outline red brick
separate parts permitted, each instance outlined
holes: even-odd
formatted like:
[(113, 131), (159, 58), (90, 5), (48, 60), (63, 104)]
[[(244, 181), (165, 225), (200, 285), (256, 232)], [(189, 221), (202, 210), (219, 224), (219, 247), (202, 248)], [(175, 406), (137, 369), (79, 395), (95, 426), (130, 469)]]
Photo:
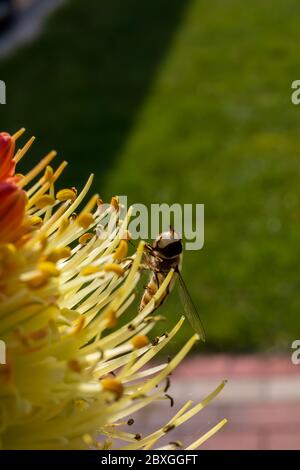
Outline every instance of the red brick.
[(235, 432), (227, 431), (225, 428), (221, 430), (205, 443), (201, 446), (201, 450), (254, 450), (259, 449), (259, 436), (254, 432)]
[(300, 430), (297, 432), (275, 433), (271, 433), (269, 436), (269, 449), (274, 450), (300, 450)]
[(218, 355), (214, 356), (196, 356), (186, 360), (178, 368), (174, 373), (174, 377), (189, 377), (187, 378), (199, 377), (269, 377), (273, 375), (292, 375), (296, 374), (300, 375), (300, 368), (292, 364), (289, 356), (277, 356), (273, 357), (253, 355), (236, 356), (224, 355)]
[(272, 429), (274, 426), (279, 428), (283, 426), (287, 427), (300, 428), (300, 402), (296, 403), (276, 403), (270, 404), (266, 403), (246, 405), (241, 404), (237, 406), (233, 405), (228, 405), (223, 407), (219, 407), (219, 416), (221, 414), (228, 417), (232, 426), (238, 427), (241, 426), (246, 427), (261, 426)]

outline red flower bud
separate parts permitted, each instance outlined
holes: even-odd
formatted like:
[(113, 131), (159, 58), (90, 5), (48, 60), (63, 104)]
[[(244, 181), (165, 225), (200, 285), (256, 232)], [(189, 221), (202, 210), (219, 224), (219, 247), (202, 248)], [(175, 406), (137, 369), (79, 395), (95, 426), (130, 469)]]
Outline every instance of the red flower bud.
[(26, 193), (15, 184), (7, 182), (0, 182), (0, 243), (7, 242), (11, 242), (15, 241), (20, 233), (20, 229), (24, 218), (26, 201)]
[(6, 132), (2, 132), (0, 135), (0, 182), (14, 175), (15, 167), (15, 162), (13, 159), (15, 148), (15, 143), (13, 138)]

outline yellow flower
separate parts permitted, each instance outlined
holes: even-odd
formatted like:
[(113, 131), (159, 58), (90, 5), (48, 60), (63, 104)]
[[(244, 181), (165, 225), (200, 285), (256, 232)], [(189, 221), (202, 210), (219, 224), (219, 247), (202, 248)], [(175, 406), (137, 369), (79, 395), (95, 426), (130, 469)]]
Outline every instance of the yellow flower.
[[(224, 382), (202, 402), (192, 407), (190, 402), (177, 413), (171, 421), (149, 436), (138, 435), (121, 430), (133, 413), (157, 400), (165, 398), (164, 381), (190, 350), (198, 338), (195, 334), (170, 362), (144, 368), (169, 341), (173, 339), (183, 323), (183, 317), (168, 334), (151, 343), (147, 338), (159, 316), (151, 316), (155, 302), (168, 287), (173, 275), (171, 270), (153, 300), (129, 323), (118, 327), (118, 320), (135, 298), (135, 286), (139, 282), (144, 243), (140, 242), (135, 253), (128, 259), (126, 238), (130, 212), (121, 220), (118, 211), (119, 204), (117, 197), (105, 208), (98, 195), (94, 195), (84, 204), (93, 179), (92, 175), (80, 192), (74, 188), (55, 191), (54, 184), (66, 166), (64, 161), (56, 169), (49, 166), (57, 153), (51, 152), (35, 167), (24, 176), (14, 176), (14, 165), (19, 162), (34, 141), (33, 137), (13, 157), (10, 150), (9, 159), (14, 162), (11, 166), (1, 146), (1, 133), (0, 138), (0, 160), (6, 165), (0, 185), (0, 212), (5, 206), (5, 225), (0, 216), (0, 337), (7, 345), (7, 364), (0, 366), (0, 449), (78, 449), (90, 447), (107, 448), (114, 445), (114, 439), (126, 442), (122, 449), (150, 449), (169, 431), (182, 424), (199, 411), (223, 388)], [(194, 449), (226, 423), (224, 419), (187, 449)], [(22, 134), (22, 130), (12, 137), (5, 136), (5, 142), (14, 142)], [(97, 236), (95, 228), (101, 224), (101, 237)]]

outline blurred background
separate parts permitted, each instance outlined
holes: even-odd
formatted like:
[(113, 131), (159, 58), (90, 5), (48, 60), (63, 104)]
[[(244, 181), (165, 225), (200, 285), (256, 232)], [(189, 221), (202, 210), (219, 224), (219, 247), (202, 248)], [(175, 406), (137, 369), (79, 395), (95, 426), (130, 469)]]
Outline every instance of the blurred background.
[[(205, 203), (205, 244), (203, 250), (185, 253), (183, 274), (206, 328), (207, 343), (197, 348), (184, 370), (178, 372), (174, 387), (183, 399), (182, 384), (190, 380), (189, 394), (198, 399), (210, 383), (226, 377), (230, 381), (220, 404), (209, 406), (212, 414), (199, 421), (204, 426), (213, 421), (214, 413), (228, 417), (231, 423), (206, 445), (212, 448), (300, 448), (300, 381), (298, 369), (290, 361), (292, 341), (300, 337), (300, 298), (299, 294), (300, 216), (299, 184), (300, 178), (300, 108), (291, 103), (291, 83), (299, 78), (299, 25), (300, 5), (298, 0), (254, 0), (246, 4), (239, 0), (142, 0), (28, 0), (10, 1), (0, 0), (0, 79), (6, 82), (8, 103), (0, 108), (1, 129), (13, 132), (23, 126), (38, 138), (24, 168), (54, 147), (71, 164), (60, 184), (81, 187), (91, 171), (96, 173), (94, 187), (107, 201), (114, 194), (127, 194), (130, 203)], [(170, 327), (182, 312), (175, 291), (162, 308)], [(192, 332), (187, 325), (170, 349), (183, 344)], [(153, 417), (141, 416), (147, 427)], [(197, 420), (194, 432), (198, 436)]]

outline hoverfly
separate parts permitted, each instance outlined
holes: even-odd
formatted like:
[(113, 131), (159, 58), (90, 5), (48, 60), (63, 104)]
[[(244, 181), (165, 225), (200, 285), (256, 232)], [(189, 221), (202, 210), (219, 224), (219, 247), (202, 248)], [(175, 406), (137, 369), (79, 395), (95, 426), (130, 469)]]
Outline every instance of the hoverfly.
[(145, 263), (146, 267), (151, 273), (149, 281), (145, 288), (145, 291), (141, 300), (139, 310), (141, 311), (151, 300), (169, 272), (173, 268), (175, 273), (171, 282), (166, 291), (158, 301), (155, 307), (156, 310), (164, 301), (171, 290), (177, 277), (179, 281), (179, 291), (184, 310), (185, 315), (192, 327), (199, 335), (201, 340), (205, 341), (205, 332), (198, 312), (192, 300), (181, 274), (182, 258), (182, 252), (183, 250), (181, 237), (171, 227), (170, 230), (159, 235), (152, 245), (147, 243), (145, 246)]

